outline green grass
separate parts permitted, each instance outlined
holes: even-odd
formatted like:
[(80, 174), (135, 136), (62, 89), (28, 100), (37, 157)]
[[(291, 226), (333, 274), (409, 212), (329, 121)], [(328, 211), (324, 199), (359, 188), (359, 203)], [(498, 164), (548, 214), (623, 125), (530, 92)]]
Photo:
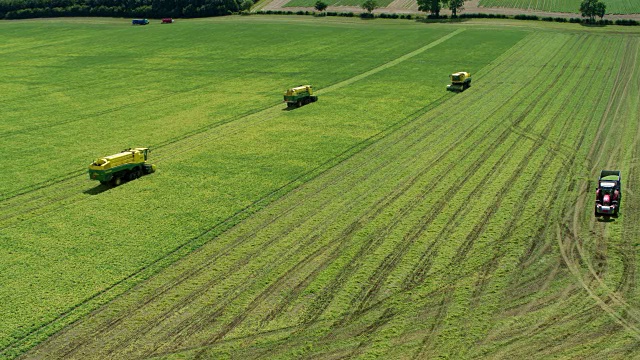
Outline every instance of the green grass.
[[(569, 24), (542, 24), (535, 30), (512, 21), (447, 24), (260, 16), (181, 21), (171, 26), (132, 27), (117, 19), (49, 20), (0, 23), (1, 81), (3, 152), (0, 212), (0, 311), (0, 355), (12, 358), (58, 332), (30, 354), (54, 357), (269, 358), (329, 357), (426, 358), (493, 358), (535, 353), (543, 357), (630, 358), (640, 337), (636, 281), (639, 203), (632, 190), (624, 192), (623, 216), (610, 224), (592, 220), (592, 183), (602, 167), (621, 169), (628, 190), (638, 184), (637, 161), (640, 41), (634, 29), (621, 33)], [(151, 146), (159, 172), (113, 189), (96, 188), (83, 171), (92, 158), (132, 146)], [(291, 111), (283, 111), (282, 90), (307, 82), (318, 90), (319, 102)], [(449, 73), (464, 70), (473, 73), (473, 87), (459, 95), (445, 92)], [(296, 32), (294, 41), (279, 35)]]
[[(487, 7), (501, 7), (541, 11), (556, 12), (579, 13), (581, 0), (559, 0), (543, 1), (521, 0), (480, 0), (479, 5)], [(607, 14), (635, 14), (640, 13), (640, 3), (633, 0), (602, 0), (606, 5)]]

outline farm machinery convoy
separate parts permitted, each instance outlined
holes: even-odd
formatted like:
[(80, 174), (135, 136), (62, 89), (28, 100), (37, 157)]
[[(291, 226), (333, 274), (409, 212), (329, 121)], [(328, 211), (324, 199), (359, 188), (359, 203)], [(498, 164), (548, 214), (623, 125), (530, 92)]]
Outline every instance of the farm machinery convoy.
[(89, 175), (90, 179), (97, 180), (104, 185), (106, 184), (119, 185), (125, 181), (133, 180), (147, 174), (155, 172), (157, 166), (147, 163), (148, 156), (150, 152), (150, 148), (131, 148), (126, 149), (119, 153), (97, 159), (89, 165)]
[(598, 181), (598, 185), (596, 189), (596, 196), (594, 213), (596, 217), (604, 216), (605, 217), (611, 216), (616, 217), (618, 216), (622, 194), (621, 193), (621, 172), (617, 170), (602, 170)]

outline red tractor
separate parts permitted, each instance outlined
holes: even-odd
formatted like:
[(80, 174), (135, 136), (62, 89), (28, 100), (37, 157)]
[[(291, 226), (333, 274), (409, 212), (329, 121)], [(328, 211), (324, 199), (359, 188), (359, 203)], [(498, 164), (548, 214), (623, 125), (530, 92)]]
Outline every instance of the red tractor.
[(596, 191), (595, 210), (595, 217), (604, 216), (606, 217), (611, 216), (616, 217), (618, 216), (621, 199), (621, 173), (617, 170), (602, 170), (601, 172)]

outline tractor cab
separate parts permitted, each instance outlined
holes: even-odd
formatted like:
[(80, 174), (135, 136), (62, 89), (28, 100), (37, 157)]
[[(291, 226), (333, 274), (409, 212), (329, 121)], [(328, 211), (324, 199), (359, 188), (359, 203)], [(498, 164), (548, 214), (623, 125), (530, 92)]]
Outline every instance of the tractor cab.
[(605, 181), (600, 181), (599, 187), (600, 187), (603, 192), (608, 193), (613, 193), (613, 192), (615, 188), (616, 184), (615, 182)]

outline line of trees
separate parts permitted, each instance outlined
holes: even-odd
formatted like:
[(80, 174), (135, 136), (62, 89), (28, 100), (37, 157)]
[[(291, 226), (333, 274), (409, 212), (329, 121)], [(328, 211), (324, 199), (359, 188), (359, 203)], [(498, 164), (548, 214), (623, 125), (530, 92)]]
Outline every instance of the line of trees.
[(596, 0), (583, 0), (580, 6), (580, 12), (583, 17), (588, 17), (590, 22), (595, 22), (595, 16), (599, 16), (602, 20), (606, 13), (606, 4), (600, 1)]
[(428, 12), (432, 15), (436, 17), (440, 17), (440, 12), (443, 7), (450, 9), (454, 18), (460, 11), (464, 10), (464, 4), (465, 0), (417, 0), (418, 5), (420, 11)]
[(227, 15), (231, 13), (249, 9), (253, 3), (252, 0), (0, 0), (0, 19), (14, 19), (67, 16), (94, 16), (117, 17), (153, 17), (157, 18), (168, 17), (203, 17)]

